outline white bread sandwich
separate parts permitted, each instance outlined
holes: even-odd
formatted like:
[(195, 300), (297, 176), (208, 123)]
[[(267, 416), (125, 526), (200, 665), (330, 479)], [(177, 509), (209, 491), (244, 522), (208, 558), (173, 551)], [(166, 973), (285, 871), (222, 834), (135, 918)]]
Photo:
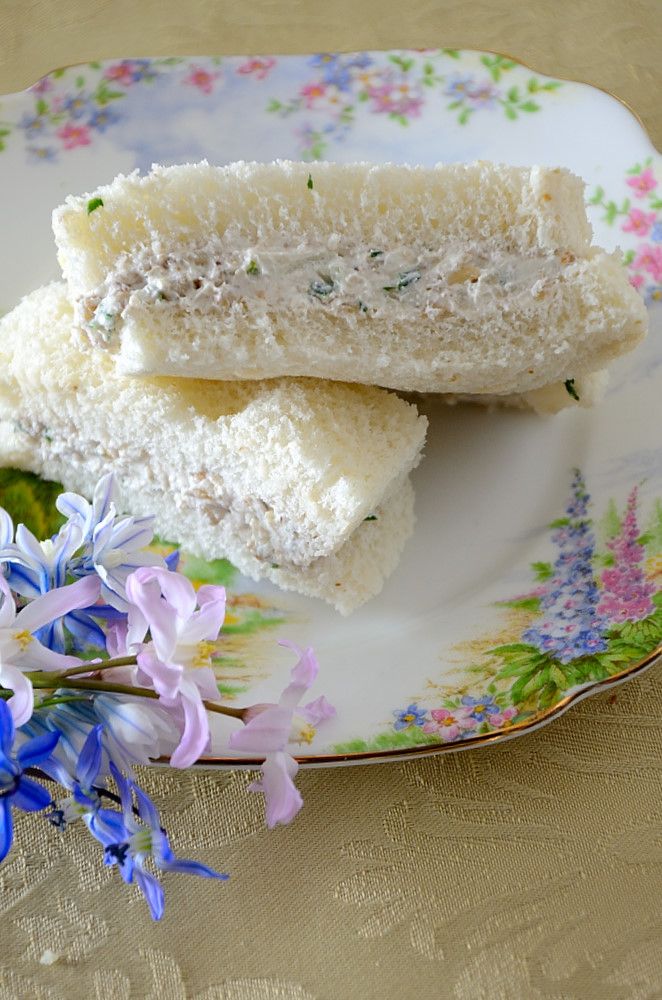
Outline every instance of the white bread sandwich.
[(298, 163), (282, 161), (270, 164), (237, 163), (222, 168), (203, 163), (154, 168), (146, 177), (133, 173), (82, 197), (70, 197), (52, 216), (58, 256), (75, 308), (76, 321), (96, 343), (114, 353), (122, 373), (139, 375), (166, 374), (207, 379), (250, 379), (300, 375), (380, 385), (400, 390), (506, 397), (554, 387), (553, 394), (572, 403), (572, 383), (586, 378), (638, 343), (646, 333), (646, 311), (617, 257), (592, 246), (580, 179), (563, 169), (509, 167), (485, 163), (442, 165), (432, 168), (366, 164)]
[(135, 514), (156, 514), (156, 532), (202, 558), (226, 557), (244, 574), (327, 600), (345, 613), (375, 594), (394, 567), (413, 525), (412, 492), (406, 476), (419, 460), (427, 423), (412, 406), (391, 393), (376, 388), (306, 379), (224, 383), (158, 378), (139, 380), (117, 375), (108, 352), (81, 347), (64, 283), (54, 283), (32, 293), (0, 321), (0, 463), (29, 470), (89, 496), (102, 471), (114, 469), (126, 509)]

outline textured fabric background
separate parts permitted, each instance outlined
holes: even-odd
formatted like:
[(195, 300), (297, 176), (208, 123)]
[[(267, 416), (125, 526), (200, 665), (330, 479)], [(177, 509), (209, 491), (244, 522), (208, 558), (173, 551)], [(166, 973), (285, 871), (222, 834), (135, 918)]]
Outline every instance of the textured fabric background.
[[(153, 926), (142, 900), (121, 885), (115, 872), (101, 871), (95, 846), (75, 827), (60, 839), (37, 817), (18, 822), (17, 847), (0, 871), (0, 998), (151, 1000), (384, 1000), (397, 997), (442, 1000), (651, 1000), (662, 995), (662, 669), (656, 668), (611, 694), (589, 700), (540, 732), (492, 749), (403, 764), (304, 772), (300, 779), (307, 806), (291, 829), (264, 831), (260, 802), (245, 793), (248, 776), (235, 773), (143, 774), (144, 785), (165, 809), (170, 833), (181, 852), (232, 871), (226, 886), (170, 877), (166, 920)], [(0, 93), (18, 89), (58, 65), (111, 56), (447, 46), (489, 48), (513, 55), (545, 73), (589, 81), (623, 97), (643, 119), (658, 147), (662, 144), (661, 72), (662, 9), (658, 0), (562, 0), (527, 3), (490, 0), (397, 3), (392, 0), (325, 0), (253, 0), (249, 3), (111, 0), (3, 0), (0, 4)]]

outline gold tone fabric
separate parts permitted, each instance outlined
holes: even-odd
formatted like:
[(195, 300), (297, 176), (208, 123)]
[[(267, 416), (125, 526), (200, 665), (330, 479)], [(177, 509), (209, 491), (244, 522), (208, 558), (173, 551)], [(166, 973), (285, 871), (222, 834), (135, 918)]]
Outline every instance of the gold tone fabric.
[[(141, 899), (99, 864), (99, 851), (84, 832), (73, 828), (60, 837), (38, 816), (17, 821), (17, 847), (0, 870), (0, 998), (35, 1000), (388, 1000), (395, 997), (446, 1000), (653, 1000), (662, 996), (662, 671), (660, 666), (611, 693), (590, 699), (541, 731), (498, 747), (402, 764), (308, 771), (299, 778), (307, 806), (292, 827), (269, 833), (262, 826), (261, 801), (245, 792), (249, 776), (237, 773), (143, 774), (144, 785), (162, 807), (177, 849), (233, 873), (227, 885), (174, 876), (168, 878), (166, 919), (154, 926)], [(659, 60), (662, 20), (659, 0), (520, 2), (515, 0), (403, 4), (386, 0), (307, 2), (293, 0), (253, 0), (249, 3), (102, 0), (4, 0), (0, 7), (0, 93), (19, 89), (56, 65), (109, 56), (245, 52), (440, 45), (490, 48), (512, 54), (543, 72), (591, 81), (625, 98), (647, 123), (653, 140), (662, 145)]]

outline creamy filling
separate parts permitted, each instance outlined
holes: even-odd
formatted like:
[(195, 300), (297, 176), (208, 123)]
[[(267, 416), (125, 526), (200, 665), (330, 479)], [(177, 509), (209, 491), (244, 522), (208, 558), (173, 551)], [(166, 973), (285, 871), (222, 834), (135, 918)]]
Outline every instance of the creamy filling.
[(249, 247), (226, 244), (184, 247), (178, 252), (161, 253), (146, 247), (120, 257), (105, 281), (78, 303), (78, 320), (96, 340), (108, 344), (129, 306), (152, 304), (160, 308), (185, 307), (188, 312), (204, 312), (227, 309), (242, 303), (254, 313), (270, 313), (299, 307), (326, 310), (330, 315), (357, 314), (378, 318), (424, 312), (432, 318), (440, 312), (471, 316), (477, 312), (498, 308), (505, 299), (524, 308), (544, 296), (561, 275), (564, 266), (576, 260), (570, 252), (520, 254), (478, 246), (472, 248), (448, 246), (418, 249), (408, 246), (348, 246), (335, 234), (324, 245), (288, 244)]
[[(174, 508), (187, 513), (196, 512), (208, 525), (216, 527), (226, 520), (231, 535), (241, 541), (247, 552), (275, 568), (300, 569), (320, 557), (319, 535), (308, 527), (303, 533), (298, 530), (294, 522), (277, 513), (267, 502), (256, 496), (232, 494), (217, 478), (201, 470), (191, 472), (188, 478), (189, 486), (185, 489), (153, 478), (151, 486), (155, 493), (168, 495)], [(126, 449), (116, 449), (100, 441), (80, 437), (80, 432), (71, 421), (60, 421), (57, 428), (37, 419), (25, 417), (11, 421), (15, 430), (29, 438), (31, 451), (49, 473), (61, 478), (68, 468), (88, 466), (87, 455), (94, 455), (105, 468), (113, 468), (121, 478), (131, 479), (131, 466), (147, 464), (148, 457), (146, 453), (129, 455)], [(142, 494), (149, 493), (150, 486), (142, 485)]]

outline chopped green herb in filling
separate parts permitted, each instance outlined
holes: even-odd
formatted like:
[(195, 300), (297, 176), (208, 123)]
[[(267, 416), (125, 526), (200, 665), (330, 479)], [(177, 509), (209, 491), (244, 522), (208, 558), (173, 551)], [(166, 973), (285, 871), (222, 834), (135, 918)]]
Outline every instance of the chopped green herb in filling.
[(261, 273), (258, 265), (255, 260), (251, 259), (249, 263), (246, 268), (246, 273), (252, 275), (258, 275)]
[(377, 516), (373, 514), (371, 514), (364, 518), (364, 521), (375, 521), (377, 520)]
[(95, 211), (98, 208), (103, 206), (104, 204), (103, 200), (99, 197), (96, 197), (89, 200), (87, 204), (87, 213), (88, 215)]
[(579, 402), (580, 398), (575, 387), (575, 378), (571, 379), (565, 380), (564, 385), (566, 390), (571, 397), (575, 400)]
[(412, 270), (401, 274), (400, 274), (396, 285), (383, 286), (383, 290), (389, 292), (401, 290), (420, 280), (421, 274), (419, 270)]
[(307, 186), (309, 190), (312, 190), (314, 186), (313, 183), (312, 175), (309, 173), (307, 181)]

